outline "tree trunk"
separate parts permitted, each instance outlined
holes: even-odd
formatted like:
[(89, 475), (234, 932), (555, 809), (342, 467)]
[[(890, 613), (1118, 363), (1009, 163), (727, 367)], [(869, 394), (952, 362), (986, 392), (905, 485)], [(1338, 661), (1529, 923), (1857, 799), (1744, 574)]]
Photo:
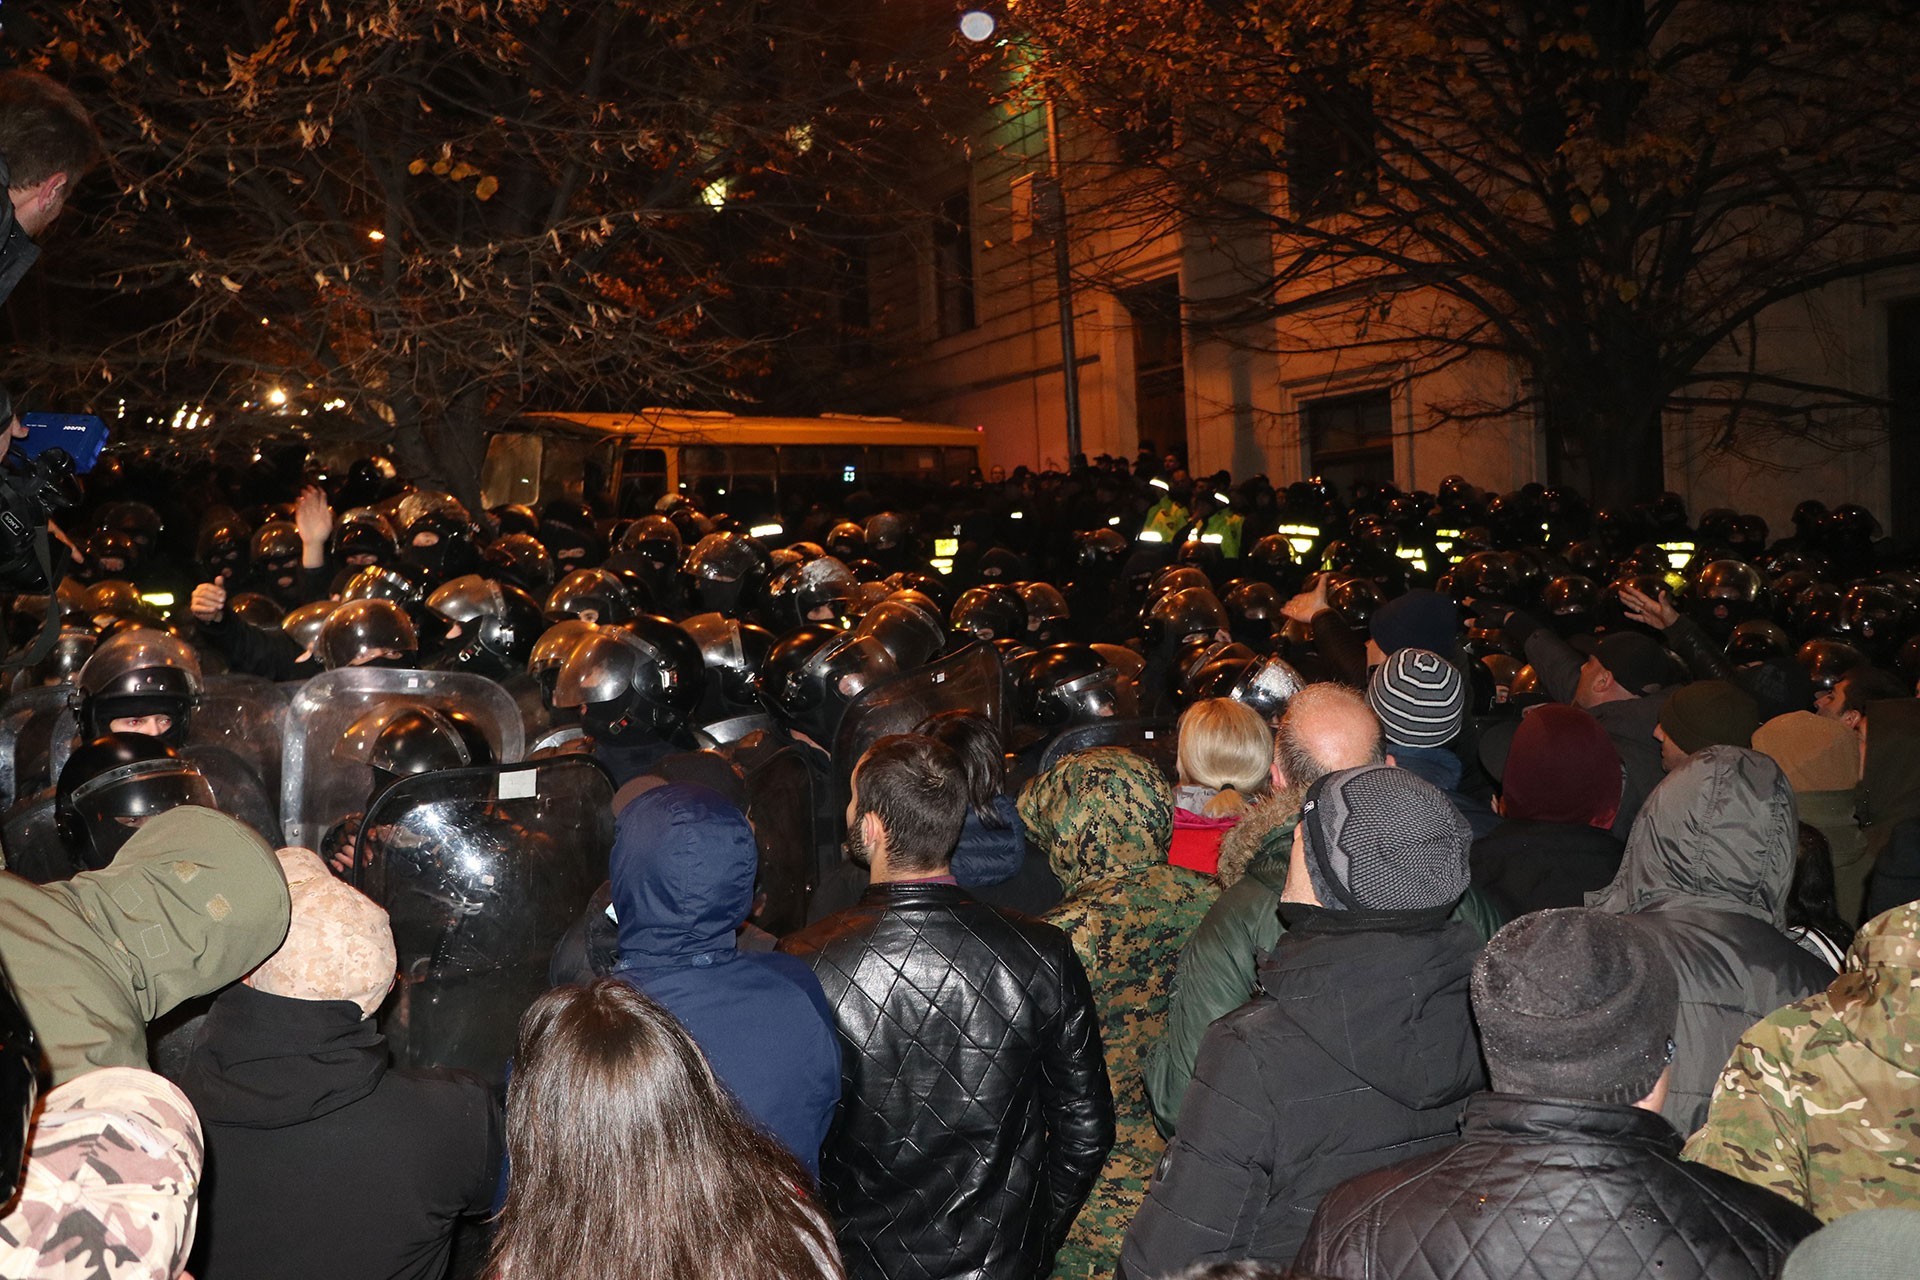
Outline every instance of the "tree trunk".
[(1665, 488), (1662, 423), (1659, 409), (1633, 406), (1624, 395), (1599, 393), (1590, 385), (1547, 392), (1545, 410), (1549, 480), (1578, 487), (1596, 508), (1625, 507), (1654, 497)]

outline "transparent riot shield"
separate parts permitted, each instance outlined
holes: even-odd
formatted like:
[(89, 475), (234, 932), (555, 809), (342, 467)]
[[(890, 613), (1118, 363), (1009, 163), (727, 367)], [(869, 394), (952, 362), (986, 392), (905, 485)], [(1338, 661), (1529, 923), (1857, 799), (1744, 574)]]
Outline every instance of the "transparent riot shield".
[(31, 796), (52, 784), (71, 749), (71, 742), (77, 732), (77, 716), (67, 707), (71, 686), (59, 685), (32, 688), (11, 694), (0, 705), (0, 812), (11, 808), (21, 798)]
[[(277, 809), (280, 792), (283, 749), (283, 724), (291, 694), (289, 688), (259, 677), (239, 674), (210, 675), (189, 724), (188, 749), (202, 746), (220, 749), (246, 764)], [(221, 791), (216, 781), (216, 796)]]
[(534, 744), (545, 741), (555, 730), (567, 727), (556, 723), (552, 711), (547, 707), (539, 683), (523, 671), (498, 682), (513, 699), (520, 712), (525, 738), (529, 745), (527, 754), (531, 755), (535, 749)]
[(78, 869), (67, 852), (56, 827), (53, 792), (45, 791), (36, 797), (19, 802), (0, 824), (0, 850), (4, 851), (6, 870), (39, 884), (70, 877)]
[(745, 766), (746, 811), (755, 833), (759, 849), (759, 889), (767, 899), (757, 919), (759, 926), (778, 936), (804, 927), (816, 872), (815, 823), (812, 773), (797, 750), (789, 746)]
[(249, 760), (224, 747), (190, 743), (179, 753), (205, 776), (212, 789), (218, 810), (249, 825), (275, 848), (284, 843), (276, 795), (267, 786)]
[(873, 741), (890, 734), (911, 732), (922, 720), (937, 713), (954, 710), (974, 711), (988, 718), (1004, 737), (1007, 730), (1006, 710), (1011, 701), (999, 653), (990, 644), (974, 643), (939, 661), (872, 687), (860, 695), (845, 712), (836, 736), (833, 753), (835, 775), (845, 792), (854, 766)]
[(588, 758), (574, 756), (513, 766), (451, 770), (405, 778), (384, 792), (368, 811), (354, 847), (352, 880), (389, 913), (398, 955), (399, 981), (381, 1016), (396, 1065), (468, 1068), (498, 1083), (512, 1053), (520, 1015), (547, 986), (551, 952), (606, 878), (613, 835), (612, 784), (604, 770)]
[(1152, 761), (1174, 785), (1178, 780), (1176, 722), (1171, 719), (1116, 719), (1065, 729), (1049, 743), (1041, 760), (1041, 771), (1050, 768), (1066, 755), (1099, 747), (1120, 747), (1131, 750)]
[(498, 764), (519, 763), (525, 754), (524, 728), (515, 701), (497, 682), (471, 673), (344, 667), (315, 676), (293, 694), (286, 714), (280, 813), (286, 842), (319, 850), (342, 819), (363, 809), (375, 781), (371, 768), (340, 751), (349, 729), (367, 715), (416, 705), (462, 715), (482, 730)]

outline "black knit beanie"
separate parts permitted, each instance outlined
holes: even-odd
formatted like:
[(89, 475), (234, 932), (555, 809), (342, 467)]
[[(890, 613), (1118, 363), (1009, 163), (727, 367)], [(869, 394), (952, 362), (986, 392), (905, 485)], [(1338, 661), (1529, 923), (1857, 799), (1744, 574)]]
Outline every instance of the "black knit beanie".
[(1474, 963), (1472, 1002), (1493, 1087), (1497, 1092), (1628, 1104), (1648, 1096), (1672, 1058), (1677, 1004), (1676, 978), (1669, 963), (1630, 920), (1583, 907), (1534, 912), (1500, 929)]
[(1388, 765), (1371, 765), (1326, 775), (1310, 787), (1303, 802), (1301, 823), (1306, 829), (1307, 867), (1315, 895), (1324, 907), (1337, 911), (1424, 911), (1455, 904), (1468, 888), (1468, 857), (1472, 842), (1471, 829), (1446, 795), (1413, 773)]

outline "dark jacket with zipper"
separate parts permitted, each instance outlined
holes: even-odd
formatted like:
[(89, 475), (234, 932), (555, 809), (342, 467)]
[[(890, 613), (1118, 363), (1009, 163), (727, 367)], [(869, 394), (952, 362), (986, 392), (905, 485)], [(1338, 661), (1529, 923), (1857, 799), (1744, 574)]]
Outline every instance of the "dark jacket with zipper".
[(1142, 1208), (1128, 1232), (1118, 1274), (1130, 1280), (1151, 1280), (1193, 1263), (1249, 1259), (1283, 1267), (1292, 1261), (1321, 1198), (1345, 1179), (1451, 1143), (1464, 1101), (1486, 1085), (1469, 1004), (1469, 976), (1482, 940), (1470, 925), (1448, 919), (1448, 910), (1411, 913), (1347, 913), (1283, 903), (1285, 931), (1260, 969), (1261, 995), (1213, 1024), (1206, 1033), (1179, 1116), (1179, 1125)]
[(180, 1083), (202, 1121), (207, 1147), (193, 1275), (202, 1280), (437, 1280), (445, 1271), (457, 1219), (487, 1212), (502, 1152), (501, 1115), (486, 1084), (463, 1071), (389, 1069), (385, 1038), (354, 1002), (294, 1000), (235, 984), (214, 1002)]
[(1357, 1177), (1331, 1192), (1321, 1204), (1298, 1263), (1312, 1274), (1351, 1280), (1559, 1280), (1564, 1277), (1603, 1276), (1611, 1280), (1764, 1280), (1776, 1275), (1794, 1244), (1820, 1225), (1811, 1214), (1770, 1191), (1681, 1158), (1679, 1136), (1660, 1116), (1631, 1106), (1484, 1093), (1468, 1102), (1459, 1142), (1441, 1151)]
[(1007, 914), (978, 902), (956, 885), (927, 882), (872, 885), (857, 904), (783, 940), (781, 948), (809, 962), (834, 1010), (844, 1056), (841, 1115), (822, 1155), (822, 1183), (851, 1280), (1033, 1280), (1046, 1275), (1114, 1140), (1114, 1112), (1096, 1012), (1085, 973), (1066, 935), (1051, 925)]

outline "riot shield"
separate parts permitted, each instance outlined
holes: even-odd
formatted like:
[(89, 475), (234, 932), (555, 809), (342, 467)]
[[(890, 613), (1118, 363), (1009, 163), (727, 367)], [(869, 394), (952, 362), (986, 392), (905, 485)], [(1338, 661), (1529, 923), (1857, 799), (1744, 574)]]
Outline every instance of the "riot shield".
[(973, 643), (946, 658), (867, 689), (847, 708), (837, 732), (833, 750), (834, 770), (844, 796), (854, 766), (873, 742), (889, 734), (908, 733), (930, 715), (951, 710), (974, 711), (988, 718), (1004, 738), (1007, 731), (1006, 709), (1011, 701), (999, 652), (987, 643)]
[(496, 1083), (502, 1080), (523, 1010), (547, 988), (550, 954), (605, 879), (613, 836), (612, 783), (603, 769), (586, 757), (572, 756), (514, 766), (458, 769), (405, 778), (380, 795), (361, 825), (355, 846), (352, 880), (389, 913), (398, 957), (399, 983), (380, 1015), (396, 1066), (430, 1066), (470, 1069)]
[(1070, 728), (1063, 731), (1049, 743), (1041, 760), (1041, 771), (1048, 769), (1067, 755), (1099, 747), (1119, 747), (1131, 750), (1153, 762), (1175, 786), (1178, 782), (1176, 721), (1172, 719), (1115, 719)]
[(50, 789), (37, 796), (19, 802), (0, 824), (0, 848), (4, 853), (6, 870), (40, 884), (70, 877), (78, 868), (67, 851), (56, 827), (54, 794)]
[(276, 794), (270, 790), (249, 760), (224, 747), (190, 742), (179, 754), (198, 769), (211, 786), (219, 811), (244, 822), (275, 847), (284, 844)]
[(71, 750), (72, 740), (77, 732), (77, 716), (67, 707), (71, 688), (68, 684), (33, 688), (10, 694), (0, 705), (0, 812), (11, 808), (19, 800), (52, 785)]
[[(206, 678), (204, 691), (190, 721), (187, 746), (217, 748), (247, 764), (272, 801), (276, 812), (281, 783), (283, 721), (291, 694), (286, 688), (261, 677), (239, 674), (224, 674)], [(221, 795), (219, 782), (215, 782), (216, 795)]]
[(759, 846), (758, 883), (767, 900), (755, 922), (778, 937), (804, 926), (814, 884), (816, 856), (812, 773), (797, 750), (789, 746), (745, 767), (746, 810)]
[[(526, 742), (532, 744), (545, 740), (555, 729), (568, 727), (556, 724), (552, 712), (547, 706), (539, 683), (531, 676), (521, 672), (499, 681), (502, 688), (511, 696), (519, 710)], [(529, 745), (527, 755), (533, 754), (534, 747)]]
[(462, 714), (481, 727), (499, 764), (516, 764), (524, 758), (524, 731), (518, 707), (498, 682), (470, 673), (357, 667), (330, 670), (312, 678), (292, 696), (286, 718), (280, 814), (286, 841), (306, 848), (322, 849), (327, 833), (345, 817), (363, 809), (375, 781), (368, 765), (342, 756), (338, 750), (351, 726), (370, 713), (416, 705)]

